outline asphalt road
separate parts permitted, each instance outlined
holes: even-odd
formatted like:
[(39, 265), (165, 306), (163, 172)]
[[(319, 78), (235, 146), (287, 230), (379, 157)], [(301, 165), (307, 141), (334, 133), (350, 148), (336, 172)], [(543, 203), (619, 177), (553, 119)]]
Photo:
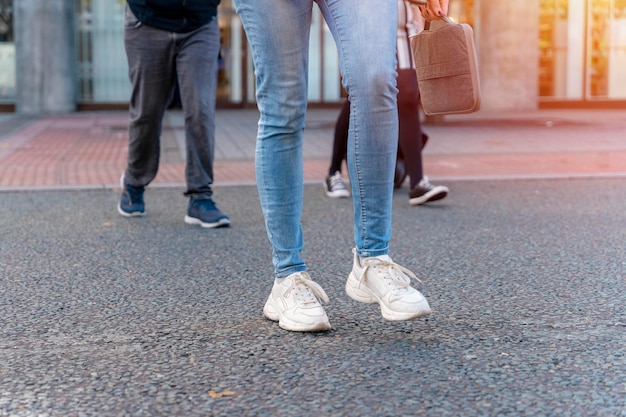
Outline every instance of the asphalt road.
[(262, 308), (272, 284), (270, 254), (255, 187), (233, 186), (215, 189), (216, 202), (232, 219), (231, 229), (204, 230), (183, 224), (186, 203), (180, 188), (150, 188), (146, 195), (148, 217), (125, 219), (116, 214), (117, 190), (0, 192), (0, 417), (108, 416), (626, 416), (626, 187), (622, 179), (449, 182), (451, 197), (428, 207), (408, 207), (406, 189), (396, 192), (391, 256), (423, 279), (418, 286), (434, 308), (433, 316), (411, 322), (391, 323), (383, 321), (376, 306), (354, 303), (342, 291), (351, 264), (352, 233), (350, 200), (327, 200), (320, 185), (306, 185), (303, 223), (306, 241), (305, 254), (312, 277), (323, 286), (332, 300), (327, 309), (334, 330), (320, 335), (286, 332), (262, 317)]

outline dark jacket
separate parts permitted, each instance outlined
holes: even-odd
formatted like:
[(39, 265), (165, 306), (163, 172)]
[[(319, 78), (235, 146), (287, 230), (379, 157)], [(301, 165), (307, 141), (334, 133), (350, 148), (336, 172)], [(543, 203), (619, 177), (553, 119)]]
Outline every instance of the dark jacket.
[(217, 14), (217, 7), (221, 0), (127, 0), (129, 6), (136, 18), (146, 25), (172, 32), (189, 32), (198, 28), (210, 22)]

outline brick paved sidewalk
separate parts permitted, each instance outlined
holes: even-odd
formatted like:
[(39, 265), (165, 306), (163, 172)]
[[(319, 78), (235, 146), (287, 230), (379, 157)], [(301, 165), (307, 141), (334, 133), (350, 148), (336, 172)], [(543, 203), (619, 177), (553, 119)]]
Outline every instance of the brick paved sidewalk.
[[(102, 112), (43, 117), (0, 139), (0, 188), (79, 187), (117, 187), (127, 156), (127, 114), (123, 112)], [(216, 184), (252, 183), (255, 177), (253, 164), (256, 129), (256, 110), (236, 110), (220, 112), (217, 130), (215, 170)], [(152, 185), (179, 185), (184, 183), (184, 132), (180, 113), (173, 112), (166, 117), (163, 129), (161, 162), (159, 172)], [(306, 180), (315, 180), (323, 178), (330, 153), (331, 139), (329, 130), (332, 126), (328, 125), (323, 129), (316, 128), (308, 137), (319, 135), (328, 136), (322, 145), (306, 147), (314, 160), (306, 162)]]
[[(467, 179), (500, 178), (607, 176), (626, 176), (626, 124), (621, 113), (616, 111), (559, 111), (492, 115), (479, 113), (448, 118), (441, 124), (424, 127), (431, 138), (424, 152), (425, 173), (438, 181)], [(0, 120), (0, 146), (0, 189), (45, 188), (84, 188), (117, 187), (127, 156), (127, 113), (122, 111), (57, 115), (23, 121), (23, 125), (6, 132), (6, 126), (12, 119), (9, 115)], [(215, 186), (254, 182), (254, 147), (258, 114), (256, 110), (218, 110), (216, 137)], [(333, 126), (337, 113), (336, 109), (310, 110), (305, 131), (305, 181), (322, 181), (326, 174), (332, 149)], [(161, 166), (153, 185), (182, 185), (184, 181), (184, 132), (181, 112), (169, 112), (164, 122)]]

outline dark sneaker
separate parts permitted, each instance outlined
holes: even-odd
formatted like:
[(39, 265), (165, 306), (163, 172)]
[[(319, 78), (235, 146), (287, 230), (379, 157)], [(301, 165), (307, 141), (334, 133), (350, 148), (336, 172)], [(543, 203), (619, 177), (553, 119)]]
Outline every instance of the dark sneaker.
[(227, 227), (231, 224), (229, 218), (219, 210), (211, 198), (206, 199), (190, 199), (187, 214), (185, 217), (185, 223), (192, 225), (198, 225), (204, 228), (210, 228)]
[(450, 190), (444, 186), (437, 186), (430, 184), (426, 176), (410, 191), (409, 198), (409, 204), (412, 206), (421, 205), (427, 202), (439, 200), (445, 198)]
[(125, 217), (130, 217), (145, 216), (145, 206), (143, 196), (146, 187), (139, 187), (126, 184), (124, 180), (124, 176), (122, 176), (120, 181), (121, 183), (121, 196), (117, 208), (120, 214)]
[(350, 193), (344, 184), (343, 179), (340, 172), (338, 171), (333, 175), (327, 177), (324, 182), (324, 188), (327, 196), (333, 198), (342, 198), (349, 197)]

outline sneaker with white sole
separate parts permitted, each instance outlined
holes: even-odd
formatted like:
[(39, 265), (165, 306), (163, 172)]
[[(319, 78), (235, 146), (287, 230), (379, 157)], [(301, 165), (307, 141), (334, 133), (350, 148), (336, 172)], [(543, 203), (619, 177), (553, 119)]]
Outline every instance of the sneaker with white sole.
[(139, 186), (133, 186), (125, 182), (124, 175), (120, 178), (121, 193), (117, 208), (119, 214), (125, 217), (136, 217), (145, 215), (145, 205), (143, 195), (144, 195), (145, 187)]
[(383, 255), (376, 257), (361, 258), (355, 254), (357, 250), (353, 250), (354, 255), (353, 268), (347, 280), (345, 289), (348, 296), (357, 301), (370, 304), (375, 303), (379, 304), (383, 318), (389, 321), (400, 321), (412, 319), (432, 313), (430, 307), (424, 296), (417, 290), (410, 286), (410, 278), (418, 279), (411, 271), (397, 264), (387, 255)]
[(409, 204), (412, 206), (425, 204), (426, 203), (432, 201), (440, 200), (446, 197), (449, 192), (448, 188), (444, 186), (436, 186), (429, 183), (428, 177), (424, 176), (422, 180), (409, 192)]
[(200, 199), (190, 198), (188, 206), (187, 214), (184, 219), (185, 223), (191, 225), (198, 225), (204, 228), (215, 228), (228, 227), (231, 223), (229, 218), (219, 210), (211, 198)]
[(273, 321), (277, 321), (280, 327), (286, 330), (305, 332), (316, 332), (329, 330), (331, 326), (325, 311), (321, 304), (320, 299), (325, 303), (329, 302), (328, 297), (320, 285), (311, 280), (307, 272), (297, 272), (275, 282), (263, 310), (265, 317)]
[(325, 179), (324, 184), (324, 188), (327, 196), (333, 198), (345, 198), (350, 196), (350, 192), (346, 187), (340, 172), (338, 170), (334, 175), (330, 175)]

